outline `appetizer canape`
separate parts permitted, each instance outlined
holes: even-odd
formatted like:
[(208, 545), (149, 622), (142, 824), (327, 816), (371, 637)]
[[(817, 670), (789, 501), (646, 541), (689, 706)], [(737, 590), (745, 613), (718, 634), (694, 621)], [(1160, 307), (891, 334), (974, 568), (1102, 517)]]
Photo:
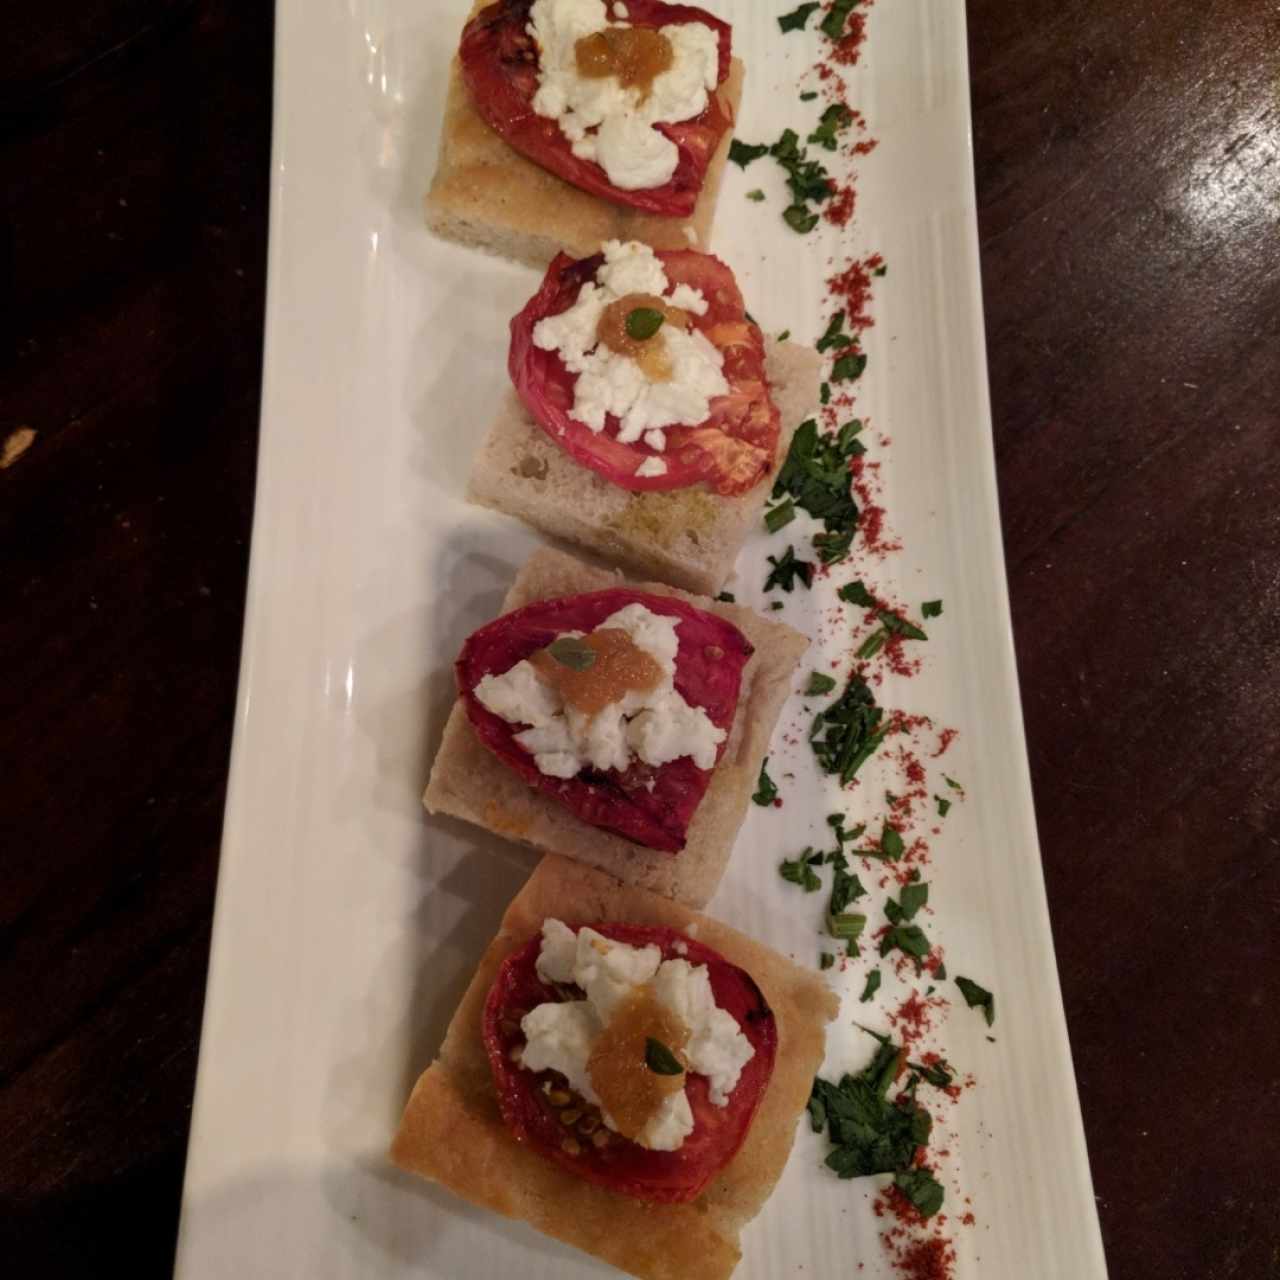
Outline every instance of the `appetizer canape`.
[(497, 619), (469, 637), (455, 666), (460, 697), (451, 713), (424, 797), (426, 809), (467, 819), (496, 833), (606, 869), (624, 880), (700, 907), (719, 884), (793, 673), (809, 642), (791, 628), (743, 609), (654, 584), (632, 585), (616, 573), (588, 566), (561, 552), (537, 551), (521, 570)]
[(541, 288), (512, 322), (508, 364), (513, 388), (472, 470), (468, 497), (609, 557), (630, 572), (649, 575), (692, 590), (713, 594), (722, 586), (751, 526), (760, 518), (764, 501), (797, 426), (818, 402), (820, 361), (813, 349), (767, 340), (748, 314), (731, 269), (711, 255), (691, 250), (656, 251), (638, 242), (608, 241), (600, 253), (578, 261), (561, 254), (552, 262)]
[(609, 237), (630, 236), (672, 248), (708, 243), (716, 198), (741, 93), (743, 68), (731, 55), (731, 27), (700, 8), (648, 0), (502, 0), (475, 5), (451, 72), (438, 168), (426, 202), (427, 223), (441, 235), (540, 266), (561, 248), (581, 256)]
[(724, 1280), (738, 1262), (740, 1229), (761, 1209), (782, 1171), (824, 1051), (825, 1026), (837, 1013), (838, 1000), (821, 979), (733, 929), (606, 875), (549, 855), (511, 905), (453, 1019), (438, 1058), (413, 1089), (391, 1154), (398, 1164), (498, 1213), (519, 1218), (644, 1280)]

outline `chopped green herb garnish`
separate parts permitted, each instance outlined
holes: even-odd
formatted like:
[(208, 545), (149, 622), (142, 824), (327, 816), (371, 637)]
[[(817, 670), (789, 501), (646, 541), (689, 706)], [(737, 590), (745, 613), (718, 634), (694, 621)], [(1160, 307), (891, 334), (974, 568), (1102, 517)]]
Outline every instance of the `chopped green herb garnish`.
[(811, 231), (818, 221), (818, 214), (808, 208), (808, 204), (819, 204), (831, 197), (832, 185), (828, 172), (820, 162), (809, 158), (806, 150), (799, 145), (799, 134), (787, 128), (773, 145), (743, 143), (735, 138), (731, 144), (729, 158), (744, 168), (767, 153), (774, 157), (787, 175), (786, 180), (792, 195), (792, 203), (783, 211), (783, 218), (793, 229), (802, 234)]
[(922, 628), (881, 606), (859, 581), (840, 589), (838, 594), (841, 599), (869, 608), (875, 608), (880, 627), (865, 638), (855, 653), (855, 657), (861, 660), (867, 660), (875, 656), (886, 644), (892, 635), (898, 635), (906, 639), (927, 640), (927, 635)]
[(859, 351), (850, 350), (836, 360), (832, 369), (831, 382), (851, 381), (860, 377), (865, 368), (867, 361), (866, 356)]
[(837, 102), (829, 106), (823, 113), (819, 126), (808, 137), (807, 141), (821, 146), (830, 151), (836, 151), (838, 143), (837, 134), (848, 126), (853, 119), (853, 114), (849, 107)]
[(769, 149), (770, 153), (786, 171), (788, 184), (798, 205), (811, 201), (819, 204), (831, 195), (830, 177), (824, 166), (818, 161), (808, 159), (806, 150), (800, 147), (798, 133), (788, 128)]
[(918, 925), (900, 924), (891, 927), (882, 938), (880, 944), (880, 956), (885, 956), (895, 949), (900, 950), (915, 960), (918, 970), (921, 961), (930, 953), (931, 945), (923, 931)]
[(800, 886), (807, 892), (814, 892), (821, 888), (821, 880), (814, 871), (804, 853), (797, 858), (789, 860), (785, 859), (780, 863), (779, 872), (783, 879)]
[(798, 203), (788, 206), (783, 212), (784, 221), (795, 231), (800, 234), (807, 234), (816, 226), (819, 220), (819, 215), (808, 210), (807, 206)]
[(547, 651), (554, 660), (561, 665), (578, 672), (584, 672), (593, 666), (597, 658), (596, 652), (579, 637), (561, 636), (547, 646)]
[(914, 640), (927, 640), (927, 634), (917, 625), (886, 609), (881, 608), (878, 613), (878, 618), (887, 631)]
[(775, 600), (770, 602), (769, 608), (773, 611), (780, 611), (785, 607), (782, 601)]
[(821, 354), (832, 348), (848, 346), (852, 339), (842, 331), (845, 319), (845, 312), (841, 310), (836, 312), (832, 317), (822, 337), (816, 342), (815, 347)]
[(832, 917), (841, 915), (851, 903), (864, 896), (866, 892), (857, 875), (837, 866), (835, 871), (833, 885), (827, 913)]
[(729, 154), (729, 160), (745, 169), (751, 163), (769, 153), (770, 147), (766, 144), (746, 144), (735, 138), (731, 143)]
[(837, 915), (828, 915), (827, 924), (829, 934), (834, 938), (851, 943), (857, 940), (865, 928), (868, 919), (864, 914), (850, 913), (842, 913)]
[(827, 952), (820, 953), (820, 969), (825, 971), (829, 969), (834, 965), (835, 959), (834, 954)]
[(907, 1064), (911, 1070), (917, 1073), (926, 1082), (938, 1088), (948, 1088), (954, 1080), (954, 1071), (944, 1059), (932, 1064), (912, 1063)]
[(783, 33), (804, 29), (810, 16), (821, 7), (819, 0), (809, 0), (809, 2), (800, 4), (795, 10), (779, 16), (778, 21), (780, 28)]
[(885, 858), (891, 861), (898, 861), (905, 852), (905, 845), (899, 832), (887, 822), (883, 826), (879, 844), (880, 848)]
[(800, 101), (807, 102), (815, 100), (819, 95), (817, 91), (809, 90), (810, 91), (801, 92), (799, 96)]
[(835, 0), (831, 8), (820, 25), (820, 29), (830, 38), (837, 41), (844, 36), (847, 19), (859, 0)]
[(934, 797), (937, 807), (937, 812), (940, 817), (946, 817), (953, 803), (948, 799), (935, 795)]
[(636, 307), (628, 313), (625, 324), (627, 335), (636, 341), (645, 341), (654, 337), (663, 325), (665, 317), (661, 311), (647, 307)]
[(684, 1068), (670, 1048), (655, 1038), (646, 1037), (645, 1059), (648, 1069), (655, 1074), (665, 1076), (683, 1075)]
[(786, 501), (766, 511), (764, 517), (764, 522), (769, 533), (776, 533), (795, 518), (795, 509), (792, 501), (788, 498)]
[(859, 824), (851, 829), (845, 829), (843, 825), (844, 821), (844, 815), (837, 813), (828, 816), (827, 823), (833, 828), (841, 851), (845, 843), (854, 841), (862, 836), (866, 829), (865, 824)]
[(758, 203), (762, 202), (766, 199), (765, 194), (761, 189), (757, 188), (746, 193), (746, 198), (750, 201)]
[(807, 419), (797, 430), (772, 491), (772, 500), (777, 501), (788, 495), (800, 509), (823, 522), (827, 533), (841, 533), (856, 529), (859, 511), (851, 491), (850, 463), (860, 442), (856, 438), (862, 424), (856, 420), (846, 424), (833, 434), (819, 433), (815, 419)]
[(929, 897), (929, 885), (924, 883), (909, 883), (903, 887), (898, 900), (902, 921), (911, 921), (921, 908), (927, 904)]
[(887, 1095), (902, 1066), (905, 1051), (878, 1035), (879, 1047), (872, 1061), (858, 1075), (846, 1074), (835, 1084), (816, 1077), (808, 1106), (811, 1127), (820, 1134), (825, 1128), (834, 1147), (824, 1161), (841, 1179), (911, 1170), (919, 1147), (927, 1143), (932, 1128), (929, 1113), (917, 1104), (913, 1094), (907, 1091), (892, 1102)]
[(837, 683), (834, 678), (823, 673), (812, 671), (803, 694), (808, 697), (815, 697), (824, 695), (833, 691)]
[(768, 561), (773, 567), (766, 580), (763, 589), (767, 591), (777, 586), (789, 595), (798, 579), (806, 588), (811, 588), (814, 570), (813, 563), (796, 559), (793, 546), (789, 546), (780, 558), (768, 556)]
[(865, 660), (875, 656), (884, 646), (888, 638), (888, 634), (882, 627), (868, 636), (855, 652), (855, 659)]
[(895, 1186), (907, 1197), (923, 1217), (927, 1219), (937, 1213), (944, 1203), (944, 1189), (927, 1169), (916, 1168), (896, 1173), (894, 1179)]
[(944, 963), (939, 962), (933, 970), (933, 976), (938, 980), (944, 980), (947, 976), (947, 971)]
[(847, 785), (870, 756), (874, 754), (888, 734), (890, 725), (882, 722), (883, 714), (865, 681), (855, 674), (849, 680), (840, 698), (818, 713), (810, 733), (810, 742), (819, 763), (826, 773), (838, 775), (843, 785)]
[(883, 277), (887, 275), (887, 264), (881, 264), (881, 265), (873, 269), (872, 274), (875, 277)]
[(867, 1003), (873, 998), (881, 985), (882, 975), (878, 968), (872, 970), (867, 976), (863, 991), (860, 997), (860, 1003)]
[(968, 1006), (981, 1008), (988, 1026), (993, 1025), (995, 1015), (993, 994), (975, 982), (965, 977), (957, 977), (954, 981), (960, 990)]
[(736, 598), (733, 593), (726, 591), (721, 591), (715, 598), (718, 602), (731, 603), (736, 603)]
[(820, 386), (820, 402), (822, 406), (828, 405), (831, 395), (830, 383), (824, 381)]
[(777, 339), (778, 342), (783, 342), (788, 340), (791, 335), (791, 331), (787, 329), (778, 334)]
[(941, 616), (943, 612), (943, 602), (940, 600), (927, 601), (922, 604), (921, 609), (922, 616), (927, 619)]
[(843, 601), (867, 608), (878, 608), (878, 603), (866, 588), (862, 580), (856, 580), (839, 589), (837, 595)]
[(813, 535), (812, 544), (822, 564), (830, 565), (843, 562), (849, 556), (855, 532), (853, 527), (835, 532), (824, 532)]
[(778, 795), (778, 790), (775, 784), (767, 772), (768, 756), (762, 762), (758, 779), (758, 789), (751, 797), (754, 803), (763, 807), (772, 806)]
[(963, 794), (963, 789), (962, 785), (947, 775), (944, 775), (944, 780), (951, 789)]

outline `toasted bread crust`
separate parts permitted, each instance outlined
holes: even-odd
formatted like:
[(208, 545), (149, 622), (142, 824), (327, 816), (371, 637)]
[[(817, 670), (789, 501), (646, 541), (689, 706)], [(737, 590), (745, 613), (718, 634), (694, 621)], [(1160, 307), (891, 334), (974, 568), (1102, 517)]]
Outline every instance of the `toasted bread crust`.
[[(694, 213), (686, 218), (665, 218), (613, 203), (575, 187), (514, 150), (474, 110), (456, 55), (451, 65), (437, 169), (424, 205), (428, 227), (443, 237), (542, 268), (560, 250), (579, 258), (598, 251), (601, 242), (610, 238), (642, 240), (656, 248), (706, 248), (710, 243), (715, 206), (732, 136), (728, 130), (711, 159)], [(727, 78), (716, 92), (732, 119), (737, 120), (744, 79), (744, 65), (734, 58)], [(489, 1), (478, 0), (473, 15)]]
[[(721, 589), (751, 528), (759, 519), (777, 468), (755, 488), (739, 497), (721, 497), (699, 487), (668, 492), (630, 493), (573, 460), (529, 415), (514, 392), (510, 390), (473, 466), (466, 493), (470, 501), (514, 516), (547, 533), (588, 548), (631, 574), (649, 577), (698, 593), (713, 595)], [(766, 338), (766, 374), (782, 420), (777, 461), (784, 459), (797, 426), (818, 406), (821, 360), (812, 348)]]
[[(825, 1046), (825, 1027), (838, 1011), (838, 999), (820, 978), (735, 930), (667, 900), (560, 857), (547, 856), (512, 903), (455, 1014), (437, 1060), (416, 1083), (391, 1150), (392, 1160), (404, 1169), (440, 1183), (470, 1201), (531, 1225), (645, 1280), (724, 1280), (740, 1258), (739, 1231), (762, 1208), (784, 1167)], [(481, 1011), (502, 960), (538, 933), (548, 915), (577, 922), (621, 922), (664, 926), (688, 932), (751, 974), (777, 1017), (779, 1047), (773, 1074), (743, 1147), (698, 1200), (686, 1205), (647, 1205), (585, 1182), (515, 1140), (502, 1122), (481, 1035)]]

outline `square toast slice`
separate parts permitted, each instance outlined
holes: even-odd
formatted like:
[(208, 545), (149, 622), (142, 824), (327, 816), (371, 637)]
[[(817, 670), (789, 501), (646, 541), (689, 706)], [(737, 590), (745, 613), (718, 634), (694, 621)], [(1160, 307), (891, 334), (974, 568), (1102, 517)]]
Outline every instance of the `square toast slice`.
[[(728, 130), (709, 163), (703, 187), (692, 215), (670, 219), (613, 203), (584, 191), (551, 173), (509, 146), (475, 111), (456, 55), (451, 64), (437, 169), (425, 201), (426, 224), (439, 236), (541, 268), (561, 250), (579, 258), (598, 252), (600, 244), (607, 239), (640, 240), (660, 249), (708, 248), (715, 208), (733, 131)], [(737, 120), (744, 78), (743, 64), (734, 58), (727, 78), (717, 91), (731, 118)], [(477, 0), (471, 17), (490, 1)]]
[[(452, 1020), (436, 1062), (417, 1080), (390, 1152), (397, 1166), (440, 1184), (473, 1203), (525, 1222), (644, 1280), (726, 1280), (741, 1256), (739, 1234), (766, 1202), (785, 1165), (825, 1047), (825, 1028), (838, 1012), (838, 998), (819, 977), (732, 928), (602, 873), (553, 855), (544, 858), (508, 910)], [(484, 1001), (504, 959), (536, 935), (549, 915), (576, 923), (617, 922), (667, 926), (688, 933), (752, 975), (777, 1019), (778, 1051), (772, 1076), (742, 1148), (695, 1202), (675, 1205), (648, 1205), (584, 1181), (514, 1139), (502, 1120), (481, 1033)]]
[(582, 546), (635, 575), (650, 577), (707, 596), (720, 591), (753, 524), (760, 519), (764, 503), (799, 423), (817, 409), (822, 358), (812, 348), (766, 338), (766, 373), (782, 420), (777, 459), (773, 472), (747, 493), (736, 497), (720, 497), (701, 486), (665, 492), (629, 492), (573, 460), (531, 417), (511, 389), (473, 465), (466, 495), (471, 502), (512, 515), (549, 535)]
[[(533, 787), (487, 749), (474, 732), (461, 698), (451, 710), (423, 799), (427, 811), (462, 818), (495, 833), (606, 870), (622, 880), (695, 907), (705, 905), (719, 884), (748, 807), (777, 717), (790, 690), (793, 674), (810, 641), (784, 623), (766, 620), (745, 608), (697, 597), (661, 584), (641, 583), (639, 589), (684, 600), (729, 620), (744, 633), (755, 649), (744, 670), (740, 698), (725, 749), (689, 827), (685, 849), (675, 854), (649, 849), (582, 821), (556, 800)], [(520, 571), (502, 606), (504, 615), (534, 601), (630, 585), (618, 572), (592, 567), (564, 553), (544, 548), (534, 553)]]

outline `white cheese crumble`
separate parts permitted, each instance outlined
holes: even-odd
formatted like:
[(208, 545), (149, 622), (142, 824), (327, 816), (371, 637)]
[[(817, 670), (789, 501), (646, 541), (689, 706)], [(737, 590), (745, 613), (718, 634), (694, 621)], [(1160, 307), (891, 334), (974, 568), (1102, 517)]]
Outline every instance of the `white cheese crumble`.
[(647, 190), (665, 185), (675, 173), (679, 154), (676, 145), (654, 128), (654, 124), (687, 121), (702, 114), (718, 81), (719, 53), (717, 32), (701, 23), (670, 24), (659, 29), (672, 45), (672, 66), (654, 78), (647, 96), (637, 87), (623, 88), (617, 76), (590, 78), (578, 74), (575, 51), (578, 40), (624, 22), (610, 23), (606, 0), (534, 0), (527, 29), (539, 46), (539, 87), (531, 104), (538, 115), (556, 120), (576, 156), (601, 165), (613, 185), (622, 190)]
[[(658, 946), (638, 948), (607, 939), (587, 926), (575, 933), (558, 919), (545, 920), (536, 971), (544, 982), (579, 985), (586, 993), (586, 1000), (544, 1003), (533, 1008), (520, 1022), (527, 1041), (521, 1053), (520, 1064), (531, 1071), (555, 1070), (564, 1076), (572, 1089), (593, 1105), (601, 1105), (589, 1079), (587, 1064), (596, 1040), (604, 1031), (615, 1007), (637, 988), (652, 981), (656, 998), (685, 1022), (691, 1033), (685, 1052), (691, 1072), (708, 1076), (710, 1102), (719, 1107), (726, 1106), (746, 1063), (754, 1056), (754, 1049), (730, 1013), (716, 1006), (706, 965), (691, 965), (685, 960), (662, 961)], [(636, 1140), (644, 1147), (665, 1151), (678, 1150), (695, 1126), (684, 1089), (669, 1095)], [(617, 1129), (608, 1114), (601, 1111), (606, 1127)]]
[[(662, 670), (662, 680), (648, 692), (630, 692), (592, 716), (564, 703), (554, 688), (541, 680), (531, 662), (522, 659), (505, 673), (487, 675), (475, 686), (474, 695), (484, 707), (507, 722), (531, 726), (515, 735), (515, 741), (532, 754), (538, 770), (551, 777), (572, 778), (589, 765), (595, 769), (625, 771), (635, 757), (655, 768), (688, 755), (703, 770), (714, 768), (718, 748), (727, 736), (700, 707), (691, 706), (674, 687), (678, 618), (653, 612), (636, 602), (610, 615), (598, 626), (627, 632), (634, 644), (651, 656)], [(581, 632), (565, 632), (577, 638)]]
[(664, 476), (668, 469), (667, 464), (663, 459), (655, 457), (648, 457), (641, 462), (634, 474), (639, 477), (646, 478)]
[(633, 358), (614, 352), (596, 339), (601, 315), (610, 304), (633, 293), (661, 296), (673, 306), (697, 315), (705, 314), (709, 306), (702, 292), (682, 283), (672, 288), (660, 260), (647, 244), (612, 240), (602, 245), (604, 260), (594, 280), (584, 284), (574, 304), (564, 312), (541, 319), (533, 330), (533, 343), (539, 349), (557, 352), (569, 372), (577, 375), (571, 416), (596, 433), (603, 431), (607, 414), (619, 419), (618, 440), (624, 444), (642, 440), (658, 453), (666, 449), (663, 428), (675, 425), (696, 425), (708, 419), (712, 400), (731, 390), (723, 374), (724, 356), (700, 330), (664, 325), (661, 332), (671, 370), (670, 380), (653, 382)]

